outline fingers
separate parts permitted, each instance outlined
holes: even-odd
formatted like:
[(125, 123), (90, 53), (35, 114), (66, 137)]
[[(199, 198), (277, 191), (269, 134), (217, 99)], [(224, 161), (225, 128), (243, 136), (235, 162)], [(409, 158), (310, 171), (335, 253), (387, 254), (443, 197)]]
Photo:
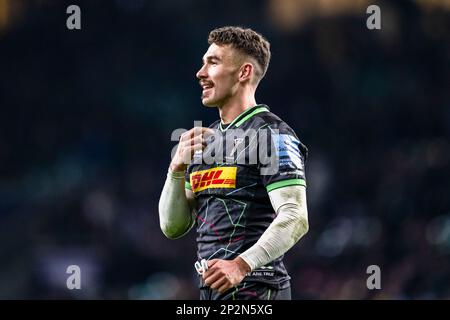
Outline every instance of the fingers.
[(226, 281), (225, 283), (220, 286), (217, 290), (221, 293), (222, 293), (231, 288), (233, 286), (228, 282)]
[(203, 274), (203, 278), (205, 283), (205, 285), (209, 286), (214, 283), (221, 278), (221, 274), (219, 272), (215, 272), (213, 271), (208, 273), (209, 270)]
[(226, 277), (221, 277), (212, 284), (209, 286), (213, 289), (219, 290), (220, 289), (224, 287), (226, 288), (231, 287), (230, 283), (227, 281)]
[(182, 160), (184, 164), (190, 164), (195, 151), (200, 150), (204, 150), (206, 147), (206, 141), (204, 137), (200, 136), (196, 136), (192, 138), (187, 140), (180, 141), (178, 148), (178, 151)]
[(211, 287), (212, 289), (219, 290), (221, 293), (220, 289), (225, 290), (226, 290), (232, 286), (232, 285), (227, 277), (222, 273), (220, 269), (216, 269), (212, 268), (214, 269), (208, 269), (208, 271), (203, 274), (203, 280), (204, 278), (205, 285)]
[(232, 284), (229, 279), (224, 272), (223, 267), (226, 262), (220, 259), (213, 259), (208, 261), (208, 270), (203, 274), (203, 278), (206, 285), (220, 292), (222, 292), (232, 287)]
[(183, 145), (179, 145), (178, 148), (177, 152), (183, 164), (190, 164), (193, 156), (196, 150), (202, 150), (204, 147), (202, 143), (196, 143), (192, 145), (184, 143)]
[(220, 259), (211, 259), (213, 260), (209, 260), (208, 263), (208, 268), (210, 268), (215, 265), (219, 260), (220, 262)]
[[(191, 136), (190, 138), (188, 133), (187, 131), (187, 135), (182, 137), (180, 140), (180, 147), (184, 149), (189, 149), (189, 151), (203, 149), (207, 146), (206, 138), (203, 134)], [(194, 147), (195, 145), (195, 148), (191, 148)]]
[(213, 134), (214, 134), (215, 131), (213, 129), (204, 127), (195, 127), (183, 133), (180, 138), (180, 141), (186, 141), (198, 136), (205, 136), (205, 138)]
[(201, 150), (205, 149), (206, 145), (202, 143), (198, 143), (194, 144), (186, 148), (190, 151), (191, 159), (195, 151), (200, 150)]
[(215, 268), (211, 268), (221, 259), (214, 259), (207, 261), (208, 269), (203, 275), (203, 279), (205, 280), (209, 277), (213, 275), (217, 269)]
[(221, 269), (215, 268), (212, 267), (221, 259), (213, 259), (208, 261), (207, 262), (208, 266), (208, 270), (202, 276), (205, 282), (205, 284), (209, 285), (210, 284), (217, 280), (220, 275), (221, 275), (220, 270)]
[(207, 145), (206, 139), (211, 135), (215, 134), (215, 130), (210, 128), (202, 127), (195, 127), (185, 132), (181, 135), (174, 159), (172, 160), (174, 164), (179, 165), (187, 165), (191, 163), (195, 152), (199, 150), (204, 150)]
[(196, 144), (203, 144), (205, 143), (205, 139), (203, 137), (199, 136), (186, 140), (180, 141), (180, 146), (184, 148), (187, 148)]

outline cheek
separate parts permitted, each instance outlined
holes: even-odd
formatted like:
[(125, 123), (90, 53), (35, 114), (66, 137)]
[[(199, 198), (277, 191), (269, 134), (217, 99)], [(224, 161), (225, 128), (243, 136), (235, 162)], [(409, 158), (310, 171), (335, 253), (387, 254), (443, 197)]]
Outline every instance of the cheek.
[(214, 88), (215, 94), (219, 94), (224, 93), (227, 91), (231, 90), (233, 86), (236, 82), (236, 77), (228, 70), (224, 70), (220, 68), (211, 68), (208, 73), (209, 77), (214, 83)]
[(209, 74), (210, 78), (214, 81), (214, 80), (220, 82), (228, 81), (229, 73), (220, 65), (218, 66), (209, 68)]
[(233, 81), (229, 74), (224, 74), (223, 72), (221, 73), (217, 73), (213, 75), (212, 75), (211, 79), (214, 81), (215, 85), (215, 86), (223, 88), (229, 87)]
[(220, 70), (217, 70), (217, 68), (210, 68), (208, 72), (209, 77), (215, 82), (216, 81), (220, 81), (221, 75)]

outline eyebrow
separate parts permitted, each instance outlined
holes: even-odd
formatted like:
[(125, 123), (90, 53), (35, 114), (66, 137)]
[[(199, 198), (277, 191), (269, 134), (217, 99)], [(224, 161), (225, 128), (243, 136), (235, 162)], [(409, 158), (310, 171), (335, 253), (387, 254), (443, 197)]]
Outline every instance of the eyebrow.
[(211, 62), (213, 60), (221, 61), (220, 57), (219, 57), (215, 55), (209, 55), (211, 56), (207, 56), (206, 59), (204, 57), (202, 60), (202, 62), (205, 62), (205, 59), (206, 61)]

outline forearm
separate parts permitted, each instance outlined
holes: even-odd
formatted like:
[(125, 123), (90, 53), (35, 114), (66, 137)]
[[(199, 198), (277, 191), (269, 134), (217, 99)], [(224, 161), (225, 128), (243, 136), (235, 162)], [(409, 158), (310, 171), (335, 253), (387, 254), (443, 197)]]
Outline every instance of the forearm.
[[(240, 256), (250, 267), (253, 270), (265, 265), (287, 252), (294, 244), (298, 242), (303, 235), (307, 233), (309, 227), (308, 222), (306, 200), (304, 190), (299, 194), (299, 189), (304, 187), (297, 187), (282, 188), (286, 190), (280, 191), (275, 190), (271, 196), (272, 203), (277, 213), (276, 217), (257, 242), (257, 243), (240, 255)], [(291, 191), (290, 195), (285, 191)]]
[(159, 202), (159, 209), (160, 227), (165, 236), (171, 239), (175, 239), (181, 237), (192, 228), (194, 219), (193, 219), (187, 198), (185, 192), (185, 183), (184, 172), (173, 172), (169, 169), (167, 176), (161, 195)]

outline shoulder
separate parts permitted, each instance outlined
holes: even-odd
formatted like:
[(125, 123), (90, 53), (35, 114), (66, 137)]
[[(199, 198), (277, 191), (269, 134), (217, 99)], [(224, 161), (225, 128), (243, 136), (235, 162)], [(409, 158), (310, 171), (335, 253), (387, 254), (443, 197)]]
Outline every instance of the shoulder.
[(268, 111), (259, 113), (253, 117), (251, 126), (254, 127), (269, 128), (274, 130), (278, 130), (281, 133), (296, 135), (295, 131), (291, 128), (292, 127), (277, 115), (269, 110), (267, 106)]
[(270, 111), (260, 113), (256, 115), (252, 120), (251, 127), (263, 129), (267, 130), (268, 135), (273, 138), (277, 137), (279, 139), (286, 140), (291, 140), (298, 144), (301, 151), (306, 157), (308, 153), (308, 149), (304, 143), (301, 140), (293, 128), (286, 122), (277, 115)]

